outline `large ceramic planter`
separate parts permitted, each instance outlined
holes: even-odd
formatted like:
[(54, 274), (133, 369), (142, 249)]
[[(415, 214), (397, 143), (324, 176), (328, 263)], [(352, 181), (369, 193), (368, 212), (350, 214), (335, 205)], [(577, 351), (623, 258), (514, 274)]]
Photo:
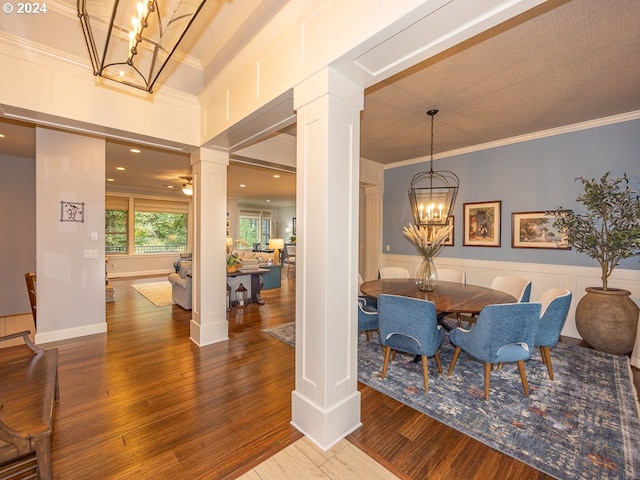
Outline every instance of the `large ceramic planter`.
[(604, 290), (600, 288), (589, 287), (586, 294), (578, 303), (575, 315), (577, 330), (585, 341), (594, 348), (601, 351), (619, 355), (623, 355), (632, 351), (636, 335), (638, 321), (639, 307), (631, 300), (629, 291), (621, 289), (612, 289)]

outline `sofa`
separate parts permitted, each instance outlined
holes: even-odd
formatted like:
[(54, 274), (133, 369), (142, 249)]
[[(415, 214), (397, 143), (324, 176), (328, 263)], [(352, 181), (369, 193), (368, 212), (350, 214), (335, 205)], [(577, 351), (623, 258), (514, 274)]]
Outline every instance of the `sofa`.
[(251, 250), (245, 249), (241, 249), (234, 252), (238, 257), (238, 259), (242, 262), (242, 266), (251, 266), (249, 265), (262, 266), (273, 265), (274, 261), (274, 257), (273, 253), (263, 252), (259, 251), (255, 252)]
[(192, 270), (192, 261), (188, 261), (180, 260), (176, 265), (177, 272), (172, 273), (168, 276), (168, 280), (172, 285), (172, 301), (176, 304), (187, 310), (192, 310), (192, 280), (191, 276)]

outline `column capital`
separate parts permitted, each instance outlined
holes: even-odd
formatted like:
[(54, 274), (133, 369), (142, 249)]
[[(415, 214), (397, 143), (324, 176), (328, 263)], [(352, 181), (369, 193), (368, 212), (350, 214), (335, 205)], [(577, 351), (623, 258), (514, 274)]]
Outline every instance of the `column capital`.
[(192, 166), (200, 162), (214, 163), (227, 166), (229, 165), (229, 153), (225, 151), (218, 150), (210, 148), (200, 147), (196, 151), (192, 152), (190, 157)]
[(328, 67), (321, 70), (298, 85), (294, 89), (294, 110), (297, 110), (305, 106), (323, 96), (328, 95), (335, 97), (359, 110), (363, 110), (364, 106), (364, 87), (356, 82), (340, 73), (332, 68)]

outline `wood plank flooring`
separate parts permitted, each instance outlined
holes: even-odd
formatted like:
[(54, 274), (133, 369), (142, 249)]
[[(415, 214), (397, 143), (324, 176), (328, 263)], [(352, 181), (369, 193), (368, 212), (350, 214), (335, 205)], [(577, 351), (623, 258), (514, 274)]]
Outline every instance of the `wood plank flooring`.
[[(294, 349), (262, 332), (265, 328), (294, 321), (295, 276), (282, 272), (282, 288), (263, 292), (265, 306), (249, 305), (243, 310), (231, 310), (229, 341), (198, 349), (188, 338), (190, 313), (178, 306), (156, 307), (131, 288), (131, 283), (158, 281), (166, 277), (155, 277), (112, 280), (116, 295), (115, 302), (107, 304), (108, 333), (48, 344), (59, 349), (60, 401), (55, 417), (53, 441), (53, 468), (55, 478), (61, 480), (98, 479), (233, 479), (249, 472), (268, 458), (301, 439), (302, 435), (291, 426), (291, 393), (294, 388)], [(381, 394), (359, 383), (362, 399), (362, 427), (346, 439), (402, 479), (547, 479), (551, 478)]]

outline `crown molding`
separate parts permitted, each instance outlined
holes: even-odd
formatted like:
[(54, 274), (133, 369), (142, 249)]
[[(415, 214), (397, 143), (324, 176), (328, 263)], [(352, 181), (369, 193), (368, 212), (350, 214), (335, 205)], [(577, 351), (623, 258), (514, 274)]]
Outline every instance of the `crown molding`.
[[(433, 156), (434, 160), (446, 158), (500, 147), (569, 133), (640, 119), (640, 110), (611, 116), (545, 130), (476, 145), (440, 153)], [(422, 163), (430, 157), (424, 156), (384, 165), (384, 169), (390, 169)]]

